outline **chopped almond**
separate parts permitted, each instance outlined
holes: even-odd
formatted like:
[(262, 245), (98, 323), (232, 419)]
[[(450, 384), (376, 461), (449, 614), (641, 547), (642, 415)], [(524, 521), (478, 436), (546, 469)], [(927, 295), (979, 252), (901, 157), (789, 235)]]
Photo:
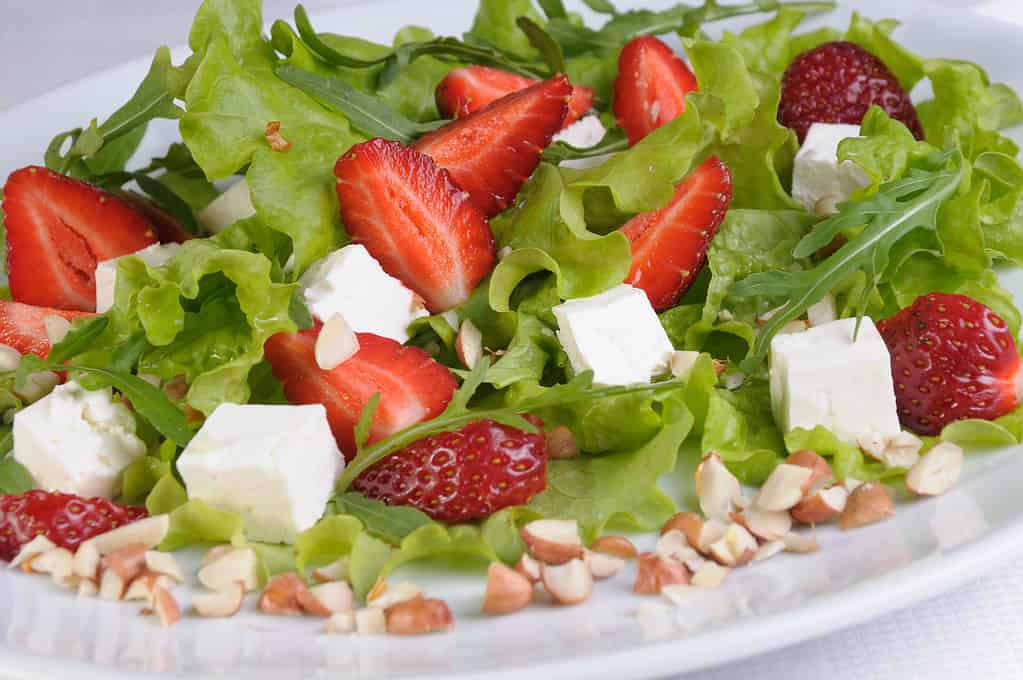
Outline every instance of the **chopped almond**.
[(413, 599), (397, 603), (385, 610), (386, 631), (391, 634), (398, 635), (419, 635), (451, 630), (454, 626), (454, 619), (446, 603), (439, 599), (427, 599), (418, 597)]
[(850, 493), (844, 510), (840, 516), (840, 525), (842, 529), (846, 530), (863, 526), (884, 520), (894, 514), (894, 503), (891, 495), (887, 488), (882, 484), (874, 482), (867, 482), (858, 486)]
[(518, 571), (495, 561), (489, 567), (486, 588), (483, 605), (483, 613), (495, 615), (502, 615), (521, 610), (531, 602), (534, 588), (532, 582)]
[(265, 613), (275, 615), (298, 616), (302, 614), (303, 610), (298, 598), (298, 593), (308, 591), (305, 583), (297, 574), (289, 572), (276, 575), (270, 579), (259, 598), (258, 605), (259, 610)]
[(531, 522), (525, 525), (520, 532), (522, 538), (532, 556), (541, 563), (553, 565), (563, 564), (572, 560), (582, 558), (584, 547), (578, 533), (578, 526), (576, 520), (565, 520), (545, 519)]
[(637, 577), (633, 589), (636, 594), (658, 594), (667, 586), (688, 584), (690, 576), (687, 567), (683, 564), (674, 560), (668, 559), (654, 553), (644, 553), (639, 556), (638, 561)]
[(559, 605), (574, 605), (586, 601), (591, 596), (593, 587), (593, 577), (589, 569), (582, 559), (576, 558), (559, 565), (544, 564), (541, 573), (541, 578), (544, 588), (554, 599)]

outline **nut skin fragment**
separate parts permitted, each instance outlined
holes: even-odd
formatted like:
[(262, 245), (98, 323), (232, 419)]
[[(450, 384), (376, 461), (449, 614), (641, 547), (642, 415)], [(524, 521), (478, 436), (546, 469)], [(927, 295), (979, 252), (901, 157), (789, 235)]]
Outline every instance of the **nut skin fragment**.
[(265, 130), (265, 136), (268, 143), (273, 150), (279, 152), (286, 152), (292, 147), (291, 143), (283, 137), (280, 131), (281, 125), (280, 121), (272, 121), (267, 123)]
[(834, 475), (831, 467), (823, 457), (811, 450), (800, 450), (792, 454), (785, 460), (786, 464), (809, 468), (812, 472), (808, 485), (808, 491), (815, 491), (833, 482)]
[(427, 634), (451, 630), (454, 626), (454, 619), (446, 603), (439, 599), (417, 597), (413, 599), (398, 603), (385, 610), (386, 629), (389, 634), (398, 635), (416, 635)]
[(125, 583), (129, 583), (141, 574), (145, 568), (145, 559), (147, 548), (143, 543), (133, 543), (120, 548), (108, 554), (101, 559), (100, 566), (101, 570), (115, 572)]
[(538, 520), (529, 523), (522, 527), (520, 534), (530, 553), (535, 559), (546, 565), (558, 565), (582, 558), (584, 547), (578, 535), (578, 529), (575, 521), (555, 520)]
[(547, 454), (550, 459), (561, 460), (567, 460), (577, 457), (580, 453), (580, 448), (575, 438), (570, 429), (562, 425), (554, 428), (547, 432), (546, 436)]
[(639, 556), (637, 566), (637, 577), (632, 590), (638, 594), (660, 594), (664, 587), (674, 585), (687, 585), (691, 577), (686, 566), (680, 562), (664, 558), (654, 553), (644, 553)]
[(837, 518), (846, 507), (849, 493), (843, 486), (835, 486), (815, 492), (810, 495), (789, 511), (793, 519), (798, 523), (812, 525), (829, 522)]
[(634, 559), (638, 557), (638, 551), (633, 543), (624, 537), (615, 535), (608, 535), (599, 538), (591, 544), (590, 549), (593, 552), (609, 555), (626, 560)]
[(500, 615), (512, 613), (528, 606), (532, 599), (534, 589), (531, 581), (516, 570), (494, 561), (489, 567), (486, 588), (482, 610), (485, 614)]
[(840, 525), (843, 530), (856, 528), (884, 520), (894, 514), (894, 504), (891, 494), (884, 485), (874, 482), (866, 482), (855, 488), (850, 494), (845, 508), (840, 517)]
[(153, 608), (157, 615), (162, 627), (167, 628), (174, 626), (180, 621), (181, 616), (179, 607), (175, 599), (165, 587), (157, 586), (153, 592)]
[(259, 598), (258, 605), (259, 610), (264, 613), (274, 615), (298, 616), (304, 613), (297, 594), (308, 590), (304, 582), (297, 574), (289, 572), (276, 575), (270, 579)]

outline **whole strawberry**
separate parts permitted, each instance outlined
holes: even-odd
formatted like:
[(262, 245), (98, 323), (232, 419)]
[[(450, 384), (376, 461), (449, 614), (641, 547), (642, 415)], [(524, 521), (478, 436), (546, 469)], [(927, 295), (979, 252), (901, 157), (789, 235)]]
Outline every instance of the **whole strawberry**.
[(84, 541), (123, 525), (131, 523), (147, 516), (145, 508), (122, 506), (103, 498), (84, 499), (74, 495), (37, 490), (32, 490), (20, 495), (0, 495), (0, 560), (9, 561), (15, 557), (22, 547), (38, 535), (44, 535), (58, 546), (74, 551)]
[[(468, 425), (458, 432), (441, 433), (421, 440), (375, 464), (357, 478), (353, 485), (356, 490), (391, 505), (407, 505), (417, 508), (436, 520), (458, 522), (484, 518), (505, 507), (524, 504), (545, 488), (547, 453), (543, 431), (533, 434), (488, 420), (481, 420)], [(539, 427), (539, 420), (529, 419)]]
[(877, 325), (890, 353), (900, 419), (905, 426), (923, 435), (936, 435), (949, 423), (966, 418), (994, 419), (1013, 411), (1018, 405), (1020, 358), (1013, 335), (1004, 320), (983, 304), (963, 295), (932, 293), (918, 298), (912, 305)]
[(878, 105), (891, 117), (904, 123), (917, 139), (923, 139), (923, 132), (916, 109), (896, 77), (880, 59), (857, 45), (842, 40), (823, 44), (796, 57), (783, 75), (778, 118), (780, 123), (795, 131), (801, 144), (813, 123), (841, 123), (859, 125), (871, 105)]

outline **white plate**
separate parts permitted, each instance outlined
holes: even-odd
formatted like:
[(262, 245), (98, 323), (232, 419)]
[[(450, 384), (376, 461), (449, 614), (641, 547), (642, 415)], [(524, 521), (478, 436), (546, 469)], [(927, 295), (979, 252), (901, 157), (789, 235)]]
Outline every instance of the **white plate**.
[[(167, 631), (138, 616), (136, 605), (73, 599), (41, 578), (0, 572), (0, 670), (23, 677), (125, 678), (159, 670), (189, 677), (218, 673), (269, 679), (324, 677), (420, 678), (481, 677), (591, 678), (652, 677), (707, 667), (824, 634), (904, 606), (976, 578), (1023, 541), (1023, 507), (1016, 480), (1023, 478), (1023, 457), (1015, 450), (972, 456), (961, 483), (945, 497), (900, 507), (897, 517), (883, 524), (846, 534), (828, 528), (819, 532), (823, 550), (814, 556), (786, 556), (734, 573), (721, 590), (702, 593), (675, 613), (636, 619), (637, 605), (658, 600), (631, 595), (631, 572), (599, 585), (591, 603), (572, 609), (539, 605), (513, 616), (493, 619), (478, 615), (483, 582), (479, 576), (418, 568), (410, 576), (450, 602), (460, 625), (454, 634), (414, 639), (322, 637), (319, 621), (269, 618), (251, 612), (227, 621), (186, 620)], [(1004, 47), (1019, 44), (1019, 29), (960, 10), (939, 11), (930, 3), (863, 0), (849, 3), (828, 22), (843, 26), (853, 7), (873, 17), (896, 16), (907, 21), (897, 37), (925, 55), (965, 58), (984, 64), (994, 78), (1023, 90), (1023, 79)], [(149, 65), (146, 59), (102, 73), (0, 114), (0, 178), (19, 166), (40, 162), (43, 149), (54, 133), (80, 124), (91, 115), (109, 113), (129, 95)], [(316, 27), (387, 42), (398, 24), (417, 23), (446, 34), (467, 29), (475, 0), (371, 2), (315, 18)], [(140, 154), (146, 157), (160, 153), (174, 137), (174, 125), (155, 125)], [(1023, 291), (1023, 274), (1011, 273), (1003, 281), (1018, 297)], [(645, 6), (667, 6), (666, 2), (653, 0)]]

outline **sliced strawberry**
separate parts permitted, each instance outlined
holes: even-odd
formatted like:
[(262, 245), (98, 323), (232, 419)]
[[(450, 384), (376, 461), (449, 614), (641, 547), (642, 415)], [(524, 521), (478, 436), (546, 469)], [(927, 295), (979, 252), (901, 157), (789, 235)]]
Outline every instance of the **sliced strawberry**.
[(70, 310), (95, 311), (95, 270), (98, 262), (135, 252), (157, 242), (155, 232), (147, 220), (123, 201), (93, 186), (34, 165), (17, 171), (10, 176), (4, 189), (3, 207), (7, 232), (9, 283), (12, 297), (19, 302)]
[(445, 409), (457, 385), (452, 373), (421, 349), (403, 346), (394, 340), (366, 333), (357, 334), (360, 348), (355, 355), (330, 371), (319, 369), (315, 357), (315, 344), (321, 327), (318, 323), (316, 328), (295, 334), (276, 334), (265, 344), (265, 354), (289, 401), (298, 404), (322, 404), (326, 407), (328, 419), (339, 446), (349, 460), (355, 455), (354, 429), (364, 408), (374, 394), (380, 393), (381, 397), (373, 418), (369, 441), (376, 441), (416, 423), (436, 417)]
[(125, 191), (121, 196), (149, 221), (161, 243), (183, 243), (196, 237), (190, 232), (180, 223), (176, 217), (149, 198), (139, 193), (132, 191)]
[(645, 291), (655, 309), (661, 311), (674, 306), (698, 275), (705, 261), (706, 253), (712, 239), (726, 214), (732, 193), (732, 179), (727, 167), (717, 157), (711, 157), (677, 185), (674, 196), (667, 206), (657, 211), (637, 215), (622, 228), (632, 245), (632, 268), (626, 282)]
[(565, 76), (558, 76), (501, 98), (474, 112), (422, 137), (414, 146), (417, 150), (433, 158), (439, 166), (449, 171), (456, 184), (469, 193), (474, 204), (488, 216), (493, 216), (511, 204), (522, 185), (539, 164), (541, 154), (564, 123), (573, 89)]
[[(510, 94), (524, 89), (536, 84), (537, 80), (498, 69), (481, 66), (470, 66), (453, 69), (441, 82), (436, 91), (436, 100), (438, 109), (443, 116), (449, 118), (462, 118)], [(569, 109), (562, 126), (567, 127), (588, 113), (592, 107), (595, 94), (594, 89), (584, 86), (574, 86), (569, 104)]]
[(81, 316), (91, 316), (91, 313), (68, 311), (22, 304), (15, 302), (0, 300), (0, 344), (10, 346), (22, 354), (32, 354), (45, 359), (50, 350), (50, 342), (46, 331), (45, 320), (47, 316), (58, 316), (70, 321)]
[(654, 130), (675, 119), (685, 111), (687, 93), (697, 90), (697, 80), (691, 70), (673, 51), (669, 46), (656, 37), (647, 35), (635, 38), (625, 45), (619, 57), (619, 72), (614, 85), (613, 109), (619, 125), (628, 135), (629, 143), (634, 145)]
[(377, 139), (354, 146), (335, 165), (342, 220), (355, 241), (363, 244), (389, 274), (399, 279), (422, 297), (432, 312), (441, 312), (465, 302), (477, 285), (493, 268), (496, 258), (493, 236), (486, 218), (470, 201), (468, 195), (453, 183), (447, 171), (441, 170), (433, 160), (415, 150), (387, 140)]

